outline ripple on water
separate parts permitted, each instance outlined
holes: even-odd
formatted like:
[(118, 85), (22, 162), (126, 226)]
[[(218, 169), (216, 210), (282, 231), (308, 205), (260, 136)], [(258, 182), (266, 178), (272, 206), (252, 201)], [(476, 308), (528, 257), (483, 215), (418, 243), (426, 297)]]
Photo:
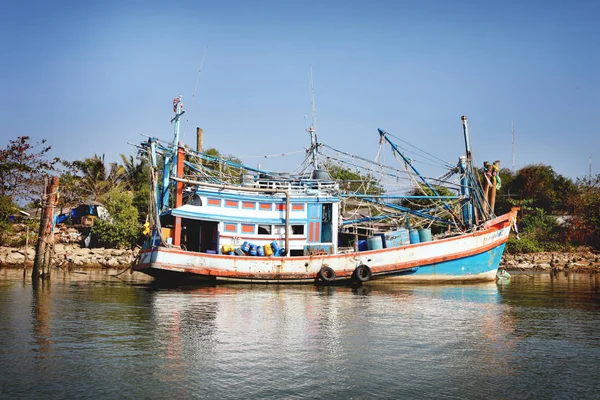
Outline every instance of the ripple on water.
[(0, 280), (0, 364), (12, 366), (0, 374), (1, 393), (11, 398), (47, 397), (140, 398), (394, 398), (535, 398), (558, 397), (593, 398), (599, 388), (597, 361), (600, 357), (600, 282), (593, 277), (569, 276), (517, 276), (505, 285), (386, 286), (354, 289), (342, 288), (230, 286), (170, 289), (156, 289), (148, 285), (86, 277), (71, 280), (64, 276), (50, 284), (32, 288), (28, 281), (5, 277)]

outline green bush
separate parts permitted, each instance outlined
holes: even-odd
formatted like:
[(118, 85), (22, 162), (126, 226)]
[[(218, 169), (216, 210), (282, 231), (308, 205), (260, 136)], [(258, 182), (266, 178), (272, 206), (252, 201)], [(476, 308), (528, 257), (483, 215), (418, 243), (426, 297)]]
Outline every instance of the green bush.
[(511, 236), (508, 241), (506, 247), (506, 251), (511, 254), (534, 253), (543, 251), (543, 248), (540, 244), (535, 238), (527, 237), (521, 237), (520, 241), (515, 236)]
[(538, 208), (528, 210), (526, 215), (522, 219), (519, 224), (520, 236), (520, 241), (515, 237), (511, 237), (507, 244), (507, 252), (512, 253), (528, 253), (546, 251), (562, 251), (568, 248), (565, 232), (558, 224), (555, 218), (545, 213), (543, 209)]
[(94, 224), (91, 230), (91, 234), (94, 242), (103, 247), (118, 248), (129, 248), (133, 246), (141, 232), (138, 220), (138, 211), (133, 205), (133, 195), (129, 192), (112, 189), (101, 199), (112, 219), (108, 220), (97, 219)]
[(10, 197), (4, 195), (0, 195), (0, 245), (6, 245), (9, 237), (13, 232), (13, 224), (8, 221), (9, 216), (15, 213), (16, 209)]

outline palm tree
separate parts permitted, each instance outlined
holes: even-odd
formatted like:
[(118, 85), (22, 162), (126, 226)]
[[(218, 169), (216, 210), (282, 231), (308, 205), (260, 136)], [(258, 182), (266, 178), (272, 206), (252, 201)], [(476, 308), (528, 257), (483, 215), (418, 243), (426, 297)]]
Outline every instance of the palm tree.
[(125, 168), (117, 163), (110, 163), (108, 170), (105, 164), (105, 155), (99, 156), (96, 154), (90, 158), (86, 158), (82, 161), (76, 161), (73, 163), (79, 170), (81, 177), (80, 183), (83, 191), (90, 199), (95, 201), (114, 187), (119, 185), (123, 180), (125, 173)]
[(135, 191), (139, 189), (141, 185), (146, 185), (148, 178), (146, 160), (142, 158), (138, 164), (134, 157), (130, 155), (128, 159), (124, 154), (119, 154), (123, 162), (123, 182), (126, 188), (131, 191)]

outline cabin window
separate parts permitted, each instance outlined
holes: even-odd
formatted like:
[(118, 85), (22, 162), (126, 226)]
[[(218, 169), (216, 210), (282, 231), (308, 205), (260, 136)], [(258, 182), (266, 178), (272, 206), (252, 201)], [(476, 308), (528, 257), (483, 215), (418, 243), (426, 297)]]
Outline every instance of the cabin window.
[(285, 235), (285, 225), (275, 225), (273, 230), (273, 234), (278, 235)]
[(271, 211), (272, 209), (272, 204), (270, 203), (260, 203), (259, 205), (259, 209), (265, 211)]
[(279, 211), (285, 211), (286, 209), (286, 204), (276, 204), (276, 210)]
[(258, 234), (261, 235), (270, 235), (271, 233), (271, 225), (258, 225)]
[(237, 224), (233, 223), (224, 223), (224, 231), (227, 232), (237, 232)]
[(254, 202), (249, 202), (245, 201), (243, 202), (242, 203), (242, 208), (245, 209), (255, 209), (256, 207), (256, 203)]
[(225, 200), (225, 207), (232, 208), (238, 208), (238, 206), (239, 202), (236, 200)]
[(207, 203), (210, 206), (215, 206), (220, 207), (221, 205), (221, 199), (215, 198), (208, 198)]
[(242, 233), (250, 234), (254, 234), (254, 225), (252, 224), (242, 224), (242, 229), (241, 227)]
[(293, 204), (292, 207), (292, 211), (304, 211), (304, 204)]
[(291, 225), (292, 235), (304, 235), (304, 233), (305, 225), (301, 224), (303, 225)]

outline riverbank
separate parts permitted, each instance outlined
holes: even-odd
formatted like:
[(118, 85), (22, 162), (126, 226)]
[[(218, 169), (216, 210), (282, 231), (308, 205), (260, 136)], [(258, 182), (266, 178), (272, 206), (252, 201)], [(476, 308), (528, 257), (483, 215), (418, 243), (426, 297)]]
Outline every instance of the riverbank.
[[(77, 244), (69, 244), (57, 243), (54, 248), (54, 265), (60, 267), (68, 269), (77, 267), (94, 268), (124, 268), (131, 265), (137, 256), (138, 250), (130, 250), (99, 248), (88, 248), (82, 247)], [(24, 264), (31, 268), (35, 255), (35, 246), (30, 246), (27, 250), (24, 248), (0, 247), (0, 268), (4, 267), (9, 268), (22, 268)]]
[(585, 248), (572, 252), (546, 252), (526, 254), (505, 254), (499, 267), (509, 270), (513, 270), (561, 271), (564, 270), (582, 272), (600, 272), (600, 253)]

